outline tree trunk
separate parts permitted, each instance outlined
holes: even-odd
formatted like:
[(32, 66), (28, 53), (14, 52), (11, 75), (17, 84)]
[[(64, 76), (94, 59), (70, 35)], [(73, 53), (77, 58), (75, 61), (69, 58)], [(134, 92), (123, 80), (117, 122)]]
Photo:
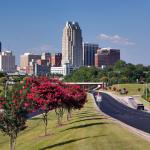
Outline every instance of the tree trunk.
[(15, 150), (16, 138), (14, 135), (11, 135), (10, 138), (10, 150)]
[(63, 125), (62, 124), (62, 120), (64, 111), (63, 107), (59, 107), (61, 108), (56, 108), (55, 111), (57, 117), (58, 125), (59, 126)]
[(71, 108), (68, 108), (67, 119), (68, 122), (71, 117), (72, 117), (71, 112)]
[(62, 125), (62, 121), (64, 112), (64, 110), (62, 106), (59, 111), (60, 111), (60, 125)]
[(47, 116), (48, 117), (47, 113), (46, 111), (43, 115), (43, 119), (45, 127), (45, 137), (47, 134), (47, 130), (48, 120)]

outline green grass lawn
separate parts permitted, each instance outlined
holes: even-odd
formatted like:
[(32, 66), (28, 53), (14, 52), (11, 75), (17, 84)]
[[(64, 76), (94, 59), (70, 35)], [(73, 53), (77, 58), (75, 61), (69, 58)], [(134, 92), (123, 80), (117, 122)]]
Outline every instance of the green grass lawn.
[[(16, 150), (45, 150), (49, 149), (54, 150), (143, 150), (150, 150), (150, 142), (148, 142), (136, 135), (130, 132), (125, 128), (113, 122), (109, 119), (99, 113), (96, 109), (90, 96), (88, 96), (89, 101), (88, 102), (83, 109), (79, 111), (75, 111), (73, 114), (73, 118), (67, 123), (66, 118), (64, 115), (63, 126), (59, 127), (56, 126), (55, 112), (49, 112), (49, 136), (44, 136), (44, 128), (43, 123), (40, 116), (32, 119), (27, 122), (28, 128), (23, 131), (19, 136), (17, 140)], [(8, 137), (0, 134), (0, 150), (8, 150)]]
[[(116, 87), (118, 89), (126, 88), (129, 92), (128, 95), (142, 95), (146, 86), (145, 84), (120, 84), (118, 85), (114, 85), (111, 87)], [(138, 89), (139, 88), (142, 90), (138, 91)]]
[(143, 105), (150, 109), (150, 102), (147, 101), (141, 97), (139, 97), (139, 101), (140, 99), (141, 103), (145, 104)]

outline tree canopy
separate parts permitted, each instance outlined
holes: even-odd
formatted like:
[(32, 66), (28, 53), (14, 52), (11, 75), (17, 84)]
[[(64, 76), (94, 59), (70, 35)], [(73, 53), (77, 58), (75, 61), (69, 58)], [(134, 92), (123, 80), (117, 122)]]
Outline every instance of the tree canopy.
[(67, 75), (64, 79), (64, 81), (69, 82), (89, 82), (89, 81), (93, 82), (100, 81), (107, 82), (112, 85), (112, 84), (121, 83), (139, 83), (150, 82), (150, 66), (145, 66), (141, 64), (133, 65), (135, 64), (127, 63), (123, 60), (119, 60), (114, 66), (107, 67), (103, 69), (99, 68), (91, 67), (81, 67), (78, 69), (74, 71), (69, 75)]

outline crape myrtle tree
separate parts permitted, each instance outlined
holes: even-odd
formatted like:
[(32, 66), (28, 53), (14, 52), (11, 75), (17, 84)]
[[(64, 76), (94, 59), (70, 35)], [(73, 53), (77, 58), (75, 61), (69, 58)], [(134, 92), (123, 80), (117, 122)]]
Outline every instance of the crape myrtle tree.
[(54, 78), (48, 80), (52, 83), (51, 84), (55, 85), (55, 87), (53, 91), (54, 95), (53, 94), (53, 99), (55, 100), (53, 104), (53, 107), (55, 111), (57, 119), (57, 123), (59, 127), (60, 126), (62, 125), (62, 121), (64, 113), (65, 108), (64, 105), (64, 100), (66, 97), (65, 90), (66, 84), (62, 82), (57, 79), (52, 79)]
[(23, 84), (19, 84), (21, 83), (14, 85), (15, 86), (11, 88), (13, 89), (7, 91), (7, 95), (1, 97), (0, 100), (0, 129), (2, 132), (10, 137), (10, 150), (14, 150), (15, 149), (15, 145), (18, 134), (21, 131), (26, 128), (25, 124), (27, 119), (27, 115), (31, 110), (32, 109), (28, 106), (31, 106), (30, 102), (26, 99), (27, 94), (27, 90), (25, 89), (24, 88)]
[(58, 80), (52, 79), (50, 79), (46, 77), (26, 77), (21, 83), (19, 82), (10, 90), (8, 90), (6, 97), (5, 95), (1, 97), (0, 98), (0, 129), (3, 133), (7, 134), (10, 138), (10, 150), (14, 150), (17, 137), (19, 132), (26, 128), (25, 124), (29, 113), (40, 110), (43, 116), (43, 120), (45, 125), (45, 135), (47, 135), (48, 115), (49, 111), (54, 109), (56, 113), (59, 126), (61, 123), (64, 111), (64, 109), (67, 109), (70, 114), (72, 109), (81, 109), (86, 101), (86, 94), (83, 89), (82, 89), (78, 86), (69, 86)]
[(53, 99), (56, 99), (54, 109), (55, 107), (55, 112), (57, 117), (58, 125), (61, 126), (62, 124), (63, 115), (65, 110), (67, 111), (67, 119), (68, 121), (70, 117), (71, 119), (71, 115), (72, 109), (81, 109), (85, 103), (86, 101), (86, 93), (81, 87), (76, 85), (72, 85), (66, 84), (60, 81), (55, 79), (51, 79), (50, 81), (54, 84), (58, 86), (57, 87), (55, 90), (55, 98)]
[(25, 87), (28, 88), (29, 92), (27, 96), (28, 100), (32, 103), (33, 109), (36, 112), (40, 111), (41, 112), (43, 116), (43, 120), (45, 127), (45, 135), (47, 135), (47, 128), (48, 120), (47, 115), (50, 109), (53, 109), (51, 108), (50, 107), (50, 98), (47, 98), (47, 93), (49, 92), (49, 88), (48, 90), (46, 85), (43, 84), (47, 81), (47, 78), (30, 77), (29, 77), (25, 79)]
[(45, 78), (39, 78), (40, 84), (35, 86), (30, 87), (30, 93), (28, 95), (28, 100), (29, 98), (33, 102), (35, 110), (41, 110), (43, 116), (43, 120), (45, 127), (45, 135), (47, 135), (48, 116), (48, 112), (51, 110), (55, 109), (56, 111), (59, 107), (59, 109), (62, 107), (63, 91), (60, 85), (59, 86), (56, 82), (52, 81), (45, 77)]
[[(83, 89), (82, 90), (79, 86), (71, 85), (64, 84), (64, 83), (56, 79), (50, 79), (46, 77), (34, 78), (36, 77), (32, 77), (26, 81), (29, 81), (27, 86), (27, 88), (30, 82), (30, 93), (28, 94), (28, 98), (34, 103), (34, 107), (36, 111), (41, 110), (43, 115), (43, 119), (45, 127), (45, 135), (47, 134), (48, 116), (48, 112), (51, 110), (55, 110), (56, 115), (57, 117), (57, 121), (59, 126), (62, 125), (62, 120), (64, 112), (64, 110), (67, 110), (68, 114), (68, 118), (69, 118), (69, 114), (71, 114), (71, 110), (83, 107), (83, 106), (86, 101), (86, 94)], [(30, 81), (34, 82), (35, 83), (31, 85)]]
[(65, 109), (67, 110), (67, 119), (68, 121), (70, 117), (71, 118), (72, 115), (71, 114), (73, 109), (81, 109), (87, 101), (86, 97), (87, 97), (86, 93), (80, 86), (74, 85), (66, 85), (65, 92), (65, 97), (63, 101)]

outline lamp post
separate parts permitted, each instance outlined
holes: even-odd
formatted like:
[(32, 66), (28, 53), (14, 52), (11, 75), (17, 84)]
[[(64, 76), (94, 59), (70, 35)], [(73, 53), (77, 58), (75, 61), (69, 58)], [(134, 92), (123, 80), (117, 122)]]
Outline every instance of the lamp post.
[(146, 81), (146, 101), (148, 97), (148, 90), (147, 92), (148, 88), (147, 83)]
[(7, 95), (7, 91), (8, 79), (5, 84), (5, 89), (4, 90), (5, 94), (4, 96), (6, 99)]

